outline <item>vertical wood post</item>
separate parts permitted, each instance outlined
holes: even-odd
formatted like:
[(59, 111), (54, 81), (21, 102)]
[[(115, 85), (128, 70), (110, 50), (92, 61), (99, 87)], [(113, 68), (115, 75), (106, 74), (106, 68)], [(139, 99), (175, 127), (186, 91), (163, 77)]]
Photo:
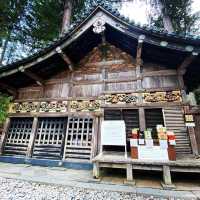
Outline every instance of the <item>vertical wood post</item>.
[(98, 149), (98, 134), (99, 118), (97, 115), (94, 119), (93, 126), (93, 131), (92, 146), (92, 152), (91, 157), (93, 158), (97, 155)]
[(127, 164), (126, 173), (127, 177), (127, 181), (133, 181), (133, 174), (132, 165), (131, 164)]
[(195, 156), (198, 156), (199, 155), (198, 151), (198, 147), (196, 138), (195, 131), (194, 127), (188, 127), (188, 131), (191, 144), (192, 152)]
[[(73, 97), (73, 85), (74, 87), (73, 82), (74, 76), (74, 72), (70, 72), (70, 76), (69, 80), (70, 78), (69, 89), (68, 96), (71, 97)], [(69, 105), (69, 104), (68, 103), (68, 105)]]
[(4, 154), (3, 153), (4, 145), (6, 140), (6, 136), (8, 131), (8, 129), (10, 125), (10, 118), (7, 118), (5, 124), (4, 122), (4, 126), (1, 138), (0, 143), (0, 155)]
[[(102, 69), (102, 73), (101, 71), (103, 81), (102, 86), (102, 91), (106, 91), (107, 90), (107, 86), (106, 81), (108, 78), (108, 74), (107, 69), (104, 64), (104, 68)], [(105, 61), (104, 60), (104, 62), (105, 62)]]
[(185, 90), (185, 86), (184, 82), (183, 75), (182, 73), (178, 72), (178, 79), (179, 85), (181, 92), (183, 103), (187, 103), (187, 96)]
[(100, 172), (99, 163), (98, 162), (94, 162), (93, 165), (93, 177), (95, 178), (99, 178), (100, 176)]
[(169, 166), (163, 166), (163, 181), (165, 185), (172, 185), (171, 175), (170, 168)]
[(146, 129), (146, 123), (145, 116), (145, 112), (143, 107), (140, 107), (139, 110), (139, 120), (140, 130), (143, 131)]
[[(191, 144), (192, 151), (193, 155), (197, 156), (199, 155), (198, 148), (197, 140), (194, 127), (188, 127), (187, 130), (188, 128), (188, 132)], [(190, 112), (190, 108), (189, 106), (185, 106), (184, 108), (185, 114), (189, 113)]]
[(141, 91), (143, 87), (142, 88), (141, 70), (142, 58), (141, 60), (142, 53), (143, 41), (145, 37), (144, 35), (140, 35), (138, 39), (138, 43), (136, 57), (136, 77), (141, 79), (137, 80), (137, 91)]
[(26, 157), (31, 157), (32, 155), (34, 143), (36, 135), (36, 133), (38, 122), (38, 117), (34, 117), (32, 128), (32, 129), (29, 142), (28, 146), (27, 151)]

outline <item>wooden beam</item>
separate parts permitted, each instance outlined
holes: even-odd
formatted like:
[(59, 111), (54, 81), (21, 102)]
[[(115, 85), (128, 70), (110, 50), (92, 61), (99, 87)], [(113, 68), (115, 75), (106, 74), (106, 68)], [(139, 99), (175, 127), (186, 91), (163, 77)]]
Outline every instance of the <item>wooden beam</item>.
[(5, 90), (6, 90), (15, 97), (17, 94), (17, 90), (13, 87), (9, 86), (9, 85), (2, 82), (0, 82), (0, 88), (4, 89)]
[(30, 78), (36, 81), (37, 84), (41, 86), (44, 85), (44, 80), (40, 77), (34, 73), (26, 69), (26, 71), (22, 65), (20, 68), (19, 66), (19, 71), (23, 73), (29, 77)]
[(68, 66), (71, 72), (72, 71), (73, 71), (74, 66), (72, 62), (68, 56), (64, 53), (60, 47), (58, 47), (57, 46), (56, 51), (68, 65)]
[(195, 52), (191, 52), (193, 53), (189, 56), (187, 56), (178, 68), (178, 73), (184, 75), (186, 72), (187, 67), (191, 64), (198, 55), (199, 54)]

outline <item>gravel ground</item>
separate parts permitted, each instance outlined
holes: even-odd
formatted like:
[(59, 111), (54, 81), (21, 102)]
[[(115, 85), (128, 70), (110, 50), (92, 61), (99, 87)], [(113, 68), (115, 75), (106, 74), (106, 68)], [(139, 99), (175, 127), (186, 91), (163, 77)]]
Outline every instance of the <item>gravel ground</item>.
[(160, 198), (151, 196), (149, 197), (139, 196), (133, 193), (127, 193), (117, 192), (105, 191), (85, 189), (72, 187), (58, 186), (48, 185), (42, 184), (23, 181), (12, 179), (8, 179), (0, 177), (0, 199), (3, 200), (168, 200), (165, 198)]

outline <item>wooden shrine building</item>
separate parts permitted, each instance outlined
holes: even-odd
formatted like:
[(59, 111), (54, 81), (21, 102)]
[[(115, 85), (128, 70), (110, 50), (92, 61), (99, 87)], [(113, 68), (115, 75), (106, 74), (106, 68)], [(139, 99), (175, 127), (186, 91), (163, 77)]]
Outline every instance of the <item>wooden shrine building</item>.
[[(156, 131), (156, 125), (161, 124), (176, 134), (176, 150), (177, 160), (173, 161), (152, 163), (128, 158), (128, 161), (108, 160), (98, 161), (94, 166), (98, 168), (101, 164), (106, 167), (113, 166), (126, 169), (131, 180), (130, 169), (163, 170), (165, 175), (171, 171), (200, 172), (200, 163), (194, 157), (199, 155), (199, 144), (196, 138), (200, 133), (195, 132), (194, 127), (186, 127), (184, 115), (189, 111), (186, 93), (200, 85), (200, 38), (189, 37), (161, 32), (150, 28), (137, 25), (120, 15), (117, 10), (113, 10), (108, 6), (103, 4), (94, 6), (77, 21), (64, 36), (60, 37), (49, 46), (41, 51), (27, 58), (1, 68), (0, 73), (0, 91), (12, 94), (14, 99), (9, 111), (9, 116), (6, 121), (1, 138), (0, 149), (0, 161), (5, 160), (16, 159), (37, 163), (44, 160), (49, 165), (54, 160), (59, 165), (81, 163), (91, 165), (100, 151), (101, 137), (101, 123), (105, 120), (124, 120), (126, 127), (126, 133), (128, 152), (130, 152), (129, 140), (132, 129), (137, 128), (143, 131), (148, 128), (152, 129), (153, 138), (157, 138)], [(180, 157), (184, 162), (179, 161)], [(111, 147), (112, 151), (116, 149)]]

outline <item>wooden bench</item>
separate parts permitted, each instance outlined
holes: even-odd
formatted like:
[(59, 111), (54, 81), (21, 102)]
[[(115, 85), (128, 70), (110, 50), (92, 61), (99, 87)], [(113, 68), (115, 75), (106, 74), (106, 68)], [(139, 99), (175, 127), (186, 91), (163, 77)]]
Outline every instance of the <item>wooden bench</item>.
[(176, 161), (158, 161), (130, 159), (132, 158), (128, 157), (127, 159), (123, 156), (119, 155), (102, 154), (104, 155), (99, 155), (94, 158), (93, 161), (93, 174), (94, 178), (99, 178), (100, 176), (100, 169), (103, 168), (113, 168), (126, 169), (126, 177), (127, 181), (125, 182), (133, 184), (135, 183), (134, 176), (134, 170), (138, 170), (157, 171), (161, 171), (163, 174), (163, 179), (162, 186), (169, 189), (174, 188), (171, 177), (171, 172), (187, 172), (200, 173), (200, 160), (198, 160), (194, 158), (185, 159), (183, 158)]

